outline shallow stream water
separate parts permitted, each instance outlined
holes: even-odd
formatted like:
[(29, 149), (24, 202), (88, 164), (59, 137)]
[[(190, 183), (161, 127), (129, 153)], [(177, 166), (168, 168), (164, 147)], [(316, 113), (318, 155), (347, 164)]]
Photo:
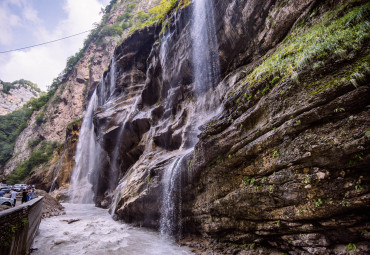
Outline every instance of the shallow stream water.
[[(42, 220), (40, 226), (38, 235), (36, 237), (32, 247), (38, 249), (32, 252), (32, 255), (59, 254), (57, 255), (84, 254), (106, 254), (110, 255), (114, 254), (131, 255), (158, 255), (162, 254), (171, 255), (185, 255), (192, 254), (187, 247), (180, 247), (176, 245), (170, 240), (163, 238), (157, 232), (142, 228), (131, 227), (130, 225), (114, 221), (105, 209), (98, 208), (91, 204), (63, 204), (66, 210), (66, 215), (58, 216)], [(80, 220), (70, 224), (67, 221), (73, 219), (78, 219)]]

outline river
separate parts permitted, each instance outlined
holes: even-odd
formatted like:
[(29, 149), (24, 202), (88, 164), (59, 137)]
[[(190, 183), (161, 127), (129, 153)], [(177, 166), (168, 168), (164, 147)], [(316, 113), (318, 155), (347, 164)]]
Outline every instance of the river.
[[(192, 254), (188, 248), (175, 245), (172, 241), (162, 237), (157, 232), (142, 228), (137, 228), (120, 222), (114, 221), (105, 209), (98, 208), (91, 204), (63, 204), (67, 214), (41, 220), (39, 231), (32, 246), (38, 250), (32, 251), (32, 255), (56, 254), (60, 255), (81, 254), (107, 254), (112, 255), (116, 254), (139, 255), (158, 255), (162, 254), (171, 255), (185, 255)], [(73, 219), (81, 219), (68, 225), (67, 221)]]

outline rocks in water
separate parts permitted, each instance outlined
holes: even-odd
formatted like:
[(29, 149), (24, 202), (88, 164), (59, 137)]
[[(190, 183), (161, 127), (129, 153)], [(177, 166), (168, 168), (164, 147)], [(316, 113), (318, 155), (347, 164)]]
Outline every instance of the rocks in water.
[(80, 219), (70, 219), (68, 220), (62, 220), (64, 221), (68, 223), (68, 224), (72, 224), (72, 223), (82, 220)]

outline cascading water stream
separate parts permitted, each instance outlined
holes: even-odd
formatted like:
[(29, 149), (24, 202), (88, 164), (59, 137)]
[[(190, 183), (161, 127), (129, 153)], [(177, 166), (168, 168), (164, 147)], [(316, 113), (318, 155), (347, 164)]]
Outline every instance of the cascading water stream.
[(116, 63), (114, 55), (112, 58), (110, 69), (110, 84), (109, 93), (110, 97), (112, 97), (114, 93), (116, 80)]
[[(193, 19), (191, 35), (192, 43), (193, 47), (192, 52), (192, 58), (194, 69), (194, 93), (196, 101), (191, 112), (190, 129), (191, 130), (186, 138), (189, 142), (191, 148), (182, 153), (171, 162), (165, 170), (163, 175), (162, 206), (160, 224), (160, 229), (162, 236), (174, 236), (181, 237), (181, 176), (183, 161), (187, 154), (195, 149), (194, 147), (198, 140), (197, 136), (200, 132), (198, 127), (207, 122), (218, 113), (219, 107), (218, 100), (214, 98), (216, 96), (206, 92), (215, 87), (219, 80), (220, 71), (219, 68), (218, 44), (214, 18), (213, 0), (194, 0), (193, 7)], [(167, 45), (164, 41), (161, 45)], [(183, 147), (179, 150), (187, 149)]]
[(119, 172), (118, 159), (120, 148), (120, 143), (123, 132), (126, 124), (135, 111), (140, 100), (140, 99), (141, 98), (137, 97), (134, 104), (132, 105), (127, 109), (127, 113), (123, 121), (118, 134), (118, 138), (114, 149), (113, 154), (111, 161), (111, 170), (109, 173), (109, 183), (111, 184), (110, 191), (113, 191), (116, 187), (117, 181), (118, 183)]
[(160, 227), (160, 232), (162, 236), (170, 236), (181, 235), (181, 208), (182, 204), (181, 193), (181, 172), (183, 160), (186, 155), (186, 153), (182, 155), (175, 158), (172, 162), (166, 169), (163, 176), (163, 193), (161, 210)]
[(212, 0), (194, 0), (193, 9), (193, 20), (191, 33), (193, 49), (194, 80), (195, 84), (195, 91), (198, 95), (203, 92), (207, 91), (211, 88), (214, 88), (218, 82), (220, 73), (219, 66), (218, 42), (214, 18), (214, 9)]
[(92, 185), (91, 180), (89, 180), (90, 175), (93, 173), (96, 162), (97, 148), (95, 132), (94, 133), (93, 115), (98, 105), (98, 99), (97, 94), (95, 90), (89, 102), (87, 110), (80, 130), (80, 134), (78, 142), (77, 147), (75, 158), (75, 166), (72, 173), (71, 179), (70, 198), (72, 203), (93, 203), (93, 196)]
[(107, 97), (106, 94), (106, 89), (105, 84), (103, 76), (100, 81), (99, 92), (98, 103), (100, 105), (104, 105), (105, 102)]
[[(75, 166), (72, 173), (71, 180), (71, 186), (69, 191), (70, 197), (70, 201), (73, 203), (93, 203), (93, 199), (94, 195), (93, 190), (93, 183), (97, 180), (93, 180), (93, 173), (97, 169), (101, 148), (97, 142), (97, 138), (94, 131), (93, 116), (97, 107), (103, 105), (109, 101), (113, 94), (115, 88), (116, 64), (114, 56), (112, 58), (110, 69), (110, 77), (109, 88), (106, 87), (103, 77), (102, 78), (99, 87), (95, 89), (93, 94), (90, 99), (86, 113), (84, 117), (80, 132), (75, 158)], [(99, 98), (97, 91), (99, 88)]]
[(50, 193), (55, 190), (55, 184), (60, 172), (61, 168), (62, 168), (63, 160), (65, 152), (65, 148), (62, 153), (61, 158), (56, 167), (57, 169), (56, 173), (55, 175), (51, 186), (49, 192)]

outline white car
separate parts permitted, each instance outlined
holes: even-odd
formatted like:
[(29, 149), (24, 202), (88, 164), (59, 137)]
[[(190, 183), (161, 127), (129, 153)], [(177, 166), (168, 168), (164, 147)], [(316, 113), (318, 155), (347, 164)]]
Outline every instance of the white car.
[(22, 190), (27, 188), (27, 185), (25, 184), (15, 184), (13, 187), (15, 191), (19, 192), (22, 191)]
[(14, 200), (10, 198), (2, 197), (0, 197), (0, 204), (3, 205), (14, 206)]

